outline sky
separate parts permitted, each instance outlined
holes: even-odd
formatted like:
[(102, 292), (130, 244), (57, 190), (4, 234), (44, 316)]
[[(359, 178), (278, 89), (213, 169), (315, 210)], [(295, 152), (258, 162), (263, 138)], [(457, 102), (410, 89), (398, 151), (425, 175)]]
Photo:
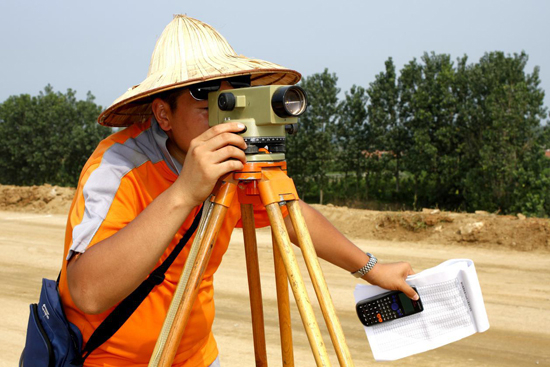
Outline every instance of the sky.
[(550, 2), (542, 0), (461, 0), (401, 0), (397, 1), (349, 0), (240, 1), (198, 0), (193, 1), (97, 0), (93, 1), (41, 0), (21, 0), (0, 2), (0, 103), (12, 95), (26, 94), (37, 95), (49, 83), (56, 91), (65, 92), (69, 88), (77, 91), (77, 98), (85, 100), (88, 90), (96, 97), (96, 103), (106, 108), (129, 88), (145, 79), (155, 42), (175, 14), (182, 13), (210, 24), (222, 34), (239, 54), (270, 61), (298, 71), (306, 76), (322, 72), (326, 68), (337, 75), (341, 96), (354, 85), (367, 87), (384, 68), (384, 62), (392, 56), (398, 70), (414, 58), (418, 59), (426, 52), (450, 54), (452, 61), (467, 54), (469, 63), (477, 62), (488, 51), (503, 51), (508, 54), (525, 52), (530, 56), (526, 71), (531, 74), (535, 65), (540, 67), (541, 88), (546, 91), (545, 106), (550, 107)]

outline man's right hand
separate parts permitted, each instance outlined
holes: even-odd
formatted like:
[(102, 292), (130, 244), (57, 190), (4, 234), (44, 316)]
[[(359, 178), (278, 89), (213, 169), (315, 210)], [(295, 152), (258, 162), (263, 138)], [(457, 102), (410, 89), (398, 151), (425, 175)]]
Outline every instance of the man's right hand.
[(211, 193), (219, 179), (226, 174), (235, 171), (242, 170), (246, 161), (245, 150), (247, 146), (243, 138), (238, 133), (245, 129), (245, 125), (235, 122), (216, 125), (192, 140), (184, 160), (182, 171), (175, 184), (178, 191), (184, 195), (187, 202), (193, 205), (200, 205)]

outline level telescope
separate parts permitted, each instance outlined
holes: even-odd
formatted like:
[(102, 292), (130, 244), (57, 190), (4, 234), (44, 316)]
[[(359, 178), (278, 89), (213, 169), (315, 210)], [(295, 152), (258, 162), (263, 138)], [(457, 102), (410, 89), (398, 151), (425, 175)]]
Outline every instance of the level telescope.
[(291, 134), (297, 131), (298, 116), (304, 113), (307, 107), (307, 99), (305, 91), (297, 86), (260, 86), (256, 87), (244, 88), (227, 90), (210, 93), (208, 97), (209, 103), (209, 125), (213, 126), (228, 122), (240, 122), (246, 126), (246, 131), (241, 134), (248, 146), (246, 153), (248, 162), (263, 162), (284, 160), (285, 144), (287, 133)]

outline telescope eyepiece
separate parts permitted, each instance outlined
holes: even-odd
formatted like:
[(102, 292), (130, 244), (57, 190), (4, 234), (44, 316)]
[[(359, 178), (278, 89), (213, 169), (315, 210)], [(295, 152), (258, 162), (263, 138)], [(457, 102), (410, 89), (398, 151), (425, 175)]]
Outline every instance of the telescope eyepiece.
[(218, 106), (220, 110), (225, 111), (231, 111), (235, 108), (236, 102), (236, 97), (231, 93), (223, 93), (219, 95), (218, 100)]

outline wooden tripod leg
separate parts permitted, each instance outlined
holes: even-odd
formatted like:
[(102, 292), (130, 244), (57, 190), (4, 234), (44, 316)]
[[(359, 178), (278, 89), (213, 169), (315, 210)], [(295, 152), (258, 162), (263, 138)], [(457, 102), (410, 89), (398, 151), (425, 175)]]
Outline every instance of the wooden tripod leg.
[(275, 277), (276, 285), (278, 309), (281, 344), (281, 348), (283, 367), (294, 367), (294, 361), (291, 318), (290, 311), (290, 305), (288, 289), (288, 277), (285, 269), (284, 264), (278, 245), (277, 246), (275, 236), (272, 231)]
[[(215, 202), (211, 204), (212, 208), (209, 211), (208, 222), (204, 233), (194, 262), (187, 261), (181, 277), (160, 335), (149, 363), (149, 367), (158, 366), (167, 367), (171, 366), (177, 351), (194, 303), (197, 296), (200, 283), (204, 272), (208, 264), (212, 250), (217, 238), (229, 206), (237, 186), (231, 183), (221, 187)], [(181, 293), (180, 287), (185, 287)], [(176, 309), (175, 313), (170, 312), (174, 309)]]
[(306, 288), (300, 273), (287, 231), (284, 222), (279, 204), (276, 202), (265, 206), (269, 217), (273, 232), (283, 260), (293, 292), (304, 326), (317, 366), (330, 366), (330, 362), (328, 356), (311, 304), (308, 297)]
[(256, 234), (255, 230), (253, 205), (249, 204), (241, 204), (241, 215), (243, 226), (243, 231), (249, 290), (250, 301), (252, 321), (253, 335), (256, 367), (267, 366), (267, 357), (265, 335), (263, 307), (259, 266), (258, 259)]
[(287, 206), (289, 209), (289, 214), (301, 248), (307, 268), (315, 290), (326, 324), (340, 364), (340, 366), (354, 366), (345, 338), (341, 325), (335, 311), (333, 303), (324, 277), (308, 230), (304, 219), (301, 212), (299, 201), (296, 200), (287, 202)]

